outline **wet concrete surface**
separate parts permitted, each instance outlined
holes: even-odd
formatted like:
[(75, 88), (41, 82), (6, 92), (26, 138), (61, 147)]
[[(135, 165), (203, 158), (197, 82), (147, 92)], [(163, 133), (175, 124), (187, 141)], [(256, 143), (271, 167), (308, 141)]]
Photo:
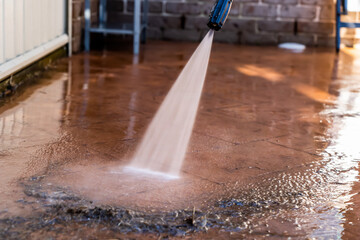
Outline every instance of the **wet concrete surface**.
[(151, 42), (145, 46), (138, 60), (127, 51), (102, 51), (76, 55), (69, 59), (63, 59), (37, 83), (0, 104), (0, 192), (0, 237), (9, 239), (54, 237), (61, 238), (157, 238), (161, 237), (216, 238), (331, 238), (360, 239), (360, 193), (359, 172), (360, 150), (357, 138), (360, 133), (360, 52), (345, 48), (338, 56), (330, 49), (308, 49), (303, 53), (292, 53), (272, 47), (255, 47), (214, 44), (197, 119), (180, 178), (172, 181), (129, 173), (122, 170), (128, 163), (148, 124), (186, 62), (196, 48), (196, 44), (185, 43)]

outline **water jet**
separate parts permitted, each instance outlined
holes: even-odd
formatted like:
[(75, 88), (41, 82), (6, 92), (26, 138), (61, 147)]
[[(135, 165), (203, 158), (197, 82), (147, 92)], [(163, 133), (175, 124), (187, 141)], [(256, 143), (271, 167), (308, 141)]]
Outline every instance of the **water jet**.
[(210, 16), (208, 24), (210, 30), (204, 38), (187, 63), (175, 82), (155, 115), (137, 149), (128, 168), (135, 172), (140, 172), (153, 175), (179, 177), (180, 171), (190, 139), (196, 116), (208, 66), (213, 39), (214, 31), (220, 30), (225, 22), (230, 11), (232, 0), (218, 0), (212, 10)]

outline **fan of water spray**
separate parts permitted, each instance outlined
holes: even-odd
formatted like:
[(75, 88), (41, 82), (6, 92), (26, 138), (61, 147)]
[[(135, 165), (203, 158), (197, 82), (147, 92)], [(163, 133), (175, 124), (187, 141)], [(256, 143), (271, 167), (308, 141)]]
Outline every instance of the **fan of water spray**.
[(133, 171), (141, 168), (141, 172), (150, 173), (158, 173), (170, 177), (174, 177), (178, 176), (186, 151), (191, 135), (203, 87), (209, 61), (214, 32), (210, 30), (196, 50), (173, 85), (154, 117), (137, 149), (129, 167)]
[(218, 0), (212, 9), (208, 25), (211, 29), (204, 38), (182, 71), (167, 95), (149, 126), (133, 157), (130, 165), (125, 169), (128, 170), (169, 178), (174, 178), (178, 177), (186, 152), (194, 124), (207, 70), (214, 34), (214, 30), (220, 30), (225, 22), (230, 11), (232, 0)]

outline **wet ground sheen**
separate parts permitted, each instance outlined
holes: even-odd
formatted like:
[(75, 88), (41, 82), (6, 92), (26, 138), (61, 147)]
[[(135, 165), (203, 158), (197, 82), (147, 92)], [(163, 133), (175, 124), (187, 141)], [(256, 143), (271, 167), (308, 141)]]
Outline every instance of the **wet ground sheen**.
[(156, 239), (161, 238), (199, 238), (240, 239), (283, 238), (360, 239), (360, 190), (359, 173), (360, 151), (358, 137), (360, 133), (360, 51), (345, 49), (337, 56), (331, 49), (308, 49), (303, 53), (294, 53), (272, 47), (255, 47), (219, 44), (213, 45), (208, 72), (193, 133), (179, 179), (169, 180), (152, 176), (138, 175), (122, 170), (128, 163), (147, 126), (178, 75), (197, 46), (191, 43), (150, 42), (145, 46), (139, 58), (134, 58), (129, 51), (95, 51), (88, 54), (80, 54), (61, 60), (35, 84), (0, 102), (0, 239), (37, 239), (54, 237), (59, 239), (132, 238)]

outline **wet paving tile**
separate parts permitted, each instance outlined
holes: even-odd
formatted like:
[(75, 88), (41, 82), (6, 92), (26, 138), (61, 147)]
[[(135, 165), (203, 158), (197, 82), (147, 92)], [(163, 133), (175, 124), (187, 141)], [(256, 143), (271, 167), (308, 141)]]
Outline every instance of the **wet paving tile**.
[[(360, 72), (359, 51), (346, 49), (337, 56), (331, 49), (308, 49), (303, 53), (292, 53), (272, 47), (250, 47), (220, 44), (214, 44), (208, 71), (195, 125), (181, 173), (181, 178), (173, 181), (149, 178), (124, 171), (123, 167), (127, 166), (147, 127), (178, 75), (195, 49), (197, 44), (185, 43), (151, 42), (144, 47), (140, 57), (136, 60), (129, 52), (107, 51), (80, 54), (62, 60), (35, 85), (0, 104), (0, 219), (12, 219), (21, 215), (31, 218), (52, 204), (71, 206), (65, 199), (62, 203), (56, 195), (63, 191), (73, 194), (97, 206), (109, 206), (149, 212), (150, 220), (152, 211), (170, 212), (185, 209), (198, 209), (209, 214), (208, 224), (198, 229), (210, 228), (208, 232), (190, 233), (190, 238), (254, 238), (258, 237), (333, 238), (355, 239), (359, 237), (359, 164), (360, 154), (357, 138), (360, 134)], [(98, 227), (93, 229), (97, 236), (118, 236), (112, 225), (106, 225), (107, 233), (102, 235)], [(66, 232), (78, 236), (73, 226), (85, 227), (80, 222), (66, 228)], [(24, 204), (32, 201), (36, 204)]]

